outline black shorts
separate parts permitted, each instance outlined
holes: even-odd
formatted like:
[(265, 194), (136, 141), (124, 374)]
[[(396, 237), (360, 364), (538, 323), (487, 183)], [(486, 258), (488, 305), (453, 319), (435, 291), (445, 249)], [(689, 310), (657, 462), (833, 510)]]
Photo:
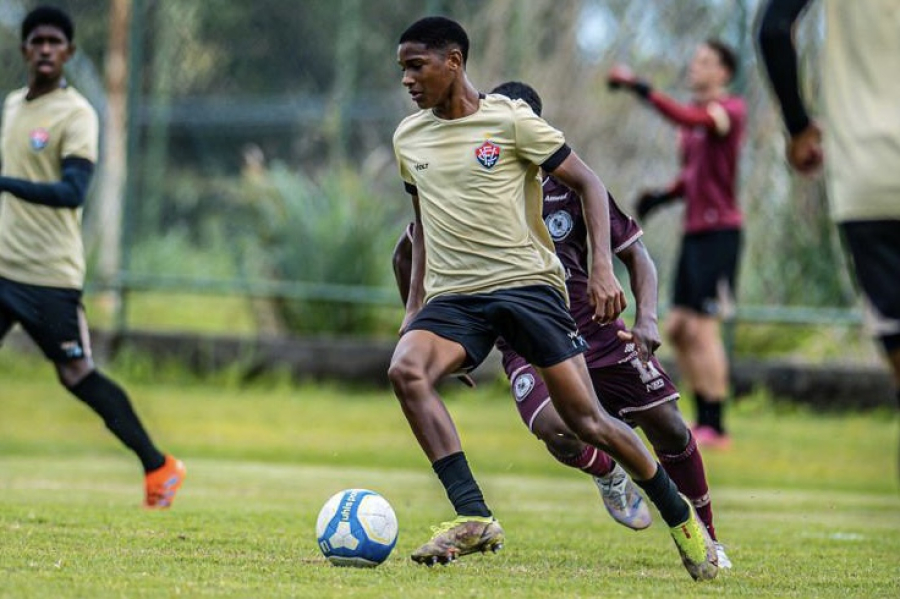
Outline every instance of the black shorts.
[(879, 338), (887, 351), (892, 352), (900, 348), (900, 220), (880, 220), (844, 222), (839, 225), (851, 257), (856, 279), (867, 301), (871, 313), (874, 332)]
[(55, 363), (63, 363), (91, 356), (88, 331), (81, 300), (82, 290), (31, 285), (12, 281), (0, 277), (0, 341), (17, 321), (41, 349), (47, 358)]
[(683, 239), (677, 269), (672, 302), (673, 306), (689, 309), (700, 314), (711, 316), (724, 316), (734, 301), (736, 286), (736, 275), (738, 267), (741, 245), (741, 230), (722, 230), (699, 233), (686, 234)]
[(467, 355), (463, 368), (471, 371), (484, 360), (493, 347), (498, 337), (502, 336), (513, 349), (530, 363), (540, 368), (553, 366), (587, 350), (587, 345), (581, 336), (560, 292), (549, 285), (535, 285), (480, 294), (454, 294), (438, 296), (427, 303), (409, 325), (408, 330), (425, 330), (463, 345)]

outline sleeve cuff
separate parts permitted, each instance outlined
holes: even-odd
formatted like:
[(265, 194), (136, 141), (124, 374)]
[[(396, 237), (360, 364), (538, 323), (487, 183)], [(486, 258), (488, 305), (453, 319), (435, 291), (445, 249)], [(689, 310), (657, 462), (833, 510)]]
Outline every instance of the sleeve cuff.
[(572, 149), (565, 143), (546, 160), (539, 166), (546, 171), (551, 173), (558, 168), (567, 157), (571, 154)]

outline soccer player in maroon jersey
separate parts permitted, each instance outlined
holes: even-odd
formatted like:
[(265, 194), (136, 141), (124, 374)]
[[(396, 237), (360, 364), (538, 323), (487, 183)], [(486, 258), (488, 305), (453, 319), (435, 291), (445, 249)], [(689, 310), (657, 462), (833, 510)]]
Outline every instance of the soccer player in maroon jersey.
[[(731, 568), (731, 563), (716, 535), (709, 490), (701, 454), (677, 407), (678, 391), (653, 354), (660, 344), (657, 322), (657, 281), (655, 265), (640, 238), (644, 233), (635, 221), (623, 213), (610, 195), (609, 202), (611, 251), (626, 265), (637, 305), (634, 326), (629, 330), (621, 317), (606, 325), (594, 320), (588, 292), (588, 237), (579, 195), (548, 174), (542, 181), (543, 217), (555, 245), (555, 251), (564, 266), (571, 313), (590, 348), (585, 355), (595, 392), (608, 413), (643, 429), (662, 465), (682, 494), (689, 498), (716, 544), (719, 568)], [(608, 455), (578, 440), (553, 407), (548, 390), (536, 369), (501, 339), (497, 343), (520, 417), (534, 435), (544, 442), (550, 454), (561, 463), (592, 475), (608, 511), (617, 522), (638, 531), (650, 525), (650, 513), (632, 481)], [(412, 222), (398, 241), (393, 254), (394, 273), (403, 301), (408, 297), (414, 227)], [(525, 100), (539, 116), (543, 110), (540, 97), (532, 87), (520, 82), (506, 82), (489, 92)]]
[(656, 90), (625, 67), (617, 66), (607, 75), (610, 88), (631, 91), (681, 130), (681, 171), (677, 179), (666, 188), (644, 193), (637, 203), (637, 216), (643, 220), (654, 210), (674, 200), (683, 199), (685, 203), (684, 232), (673, 292), (672, 305), (666, 324), (667, 336), (673, 344), (680, 372), (693, 392), (697, 408), (697, 423), (694, 432), (699, 444), (722, 448), (731, 444), (723, 423), (723, 406), (728, 393), (729, 365), (721, 334), (721, 320), (732, 306), (741, 244), (742, 214), (738, 204), (736, 188), (740, 144), (744, 133), (746, 109), (743, 99), (729, 93), (728, 87), (738, 67), (734, 51), (718, 40), (708, 40), (697, 48), (687, 73), (693, 100), (685, 106)]

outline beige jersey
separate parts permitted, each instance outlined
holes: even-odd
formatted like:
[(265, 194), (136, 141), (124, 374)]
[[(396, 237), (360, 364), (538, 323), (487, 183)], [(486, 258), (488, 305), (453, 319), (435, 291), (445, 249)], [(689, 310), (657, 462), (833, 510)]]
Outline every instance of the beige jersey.
[[(83, 96), (71, 87), (64, 87), (29, 102), (25, 98), (27, 88), (9, 93), (4, 104), (0, 129), (0, 146), (3, 175), (35, 182), (53, 183), (61, 180), (61, 163), (64, 158), (77, 157), (96, 162), (98, 153), (98, 119), (95, 111)], [(81, 288), (84, 282), (85, 264), (81, 232), (81, 209), (56, 208), (30, 203), (4, 192), (0, 197), (0, 276), (15, 281), (36, 285), (65, 288)]]
[(552, 285), (565, 295), (564, 273), (542, 218), (542, 197), (538, 167), (566, 146), (563, 135), (535, 114), (525, 102), (496, 95), (482, 97), (476, 112), (461, 119), (441, 120), (430, 110), (423, 110), (403, 120), (394, 134), (394, 147), (402, 179), (416, 189), (419, 199), (426, 255), (425, 286), (426, 302), (439, 295), (452, 293), (473, 294), (538, 284)]
[(900, 0), (829, 0), (826, 4), (826, 28), (823, 76), (825, 107), (825, 149), (827, 176), (833, 216), (838, 221), (885, 219), (900, 219)]

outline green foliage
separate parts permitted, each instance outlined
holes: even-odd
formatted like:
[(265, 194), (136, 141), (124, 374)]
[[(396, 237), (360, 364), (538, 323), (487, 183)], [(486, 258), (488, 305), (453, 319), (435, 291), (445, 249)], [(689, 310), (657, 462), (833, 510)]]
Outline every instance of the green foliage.
[[(718, 531), (736, 566), (709, 584), (696, 584), (687, 576), (659, 518), (651, 529), (636, 535), (611, 522), (586, 476), (557, 465), (517, 420), (508, 393), (487, 389), (454, 391), (448, 399), (470, 461), (491, 506), (507, 530), (507, 547), (497, 555), (472, 555), (447, 568), (429, 569), (414, 565), (406, 556), (429, 535), (428, 526), (451, 516), (450, 507), (389, 390), (353, 391), (338, 385), (272, 385), (241, 387), (184, 380), (166, 371), (155, 380), (121, 378), (158, 444), (186, 460), (189, 476), (172, 510), (160, 513), (139, 510), (141, 483), (138, 463), (112, 439), (94, 414), (59, 388), (49, 367), (0, 354), (4, 418), (0, 419), (0, 558), (5, 576), (1, 597), (386, 597), (432, 598), (443, 596), (557, 598), (562, 597), (785, 596), (838, 598), (895, 596), (900, 542), (896, 471), (896, 414), (822, 416), (803, 409), (789, 410), (759, 394), (734, 406), (731, 423), (736, 445), (730, 452), (705, 452)], [(400, 521), (399, 545), (386, 563), (375, 570), (340, 569), (328, 565), (318, 552), (313, 533), (318, 509), (334, 491), (353, 486), (374, 488), (391, 500)]]
[[(364, 178), (351, 169), (336, 169), (328, 172), (319, 184), (279, 163), (245, 185), (243, 199), (250, 214), (238, 233), (244, 272), (262, 273), (277, 280), (336, 286), (385, 288), (393, 285), (390, 263), (391, 249), (402, 229), (398, 207), (402, 205), (400, 198), (386, 198), (373, 195)], [(275, 305), (287, 329), (294, 333), (362, 334), (383, 329), (384, 321), (377, 308), (365, 303), (344, 302), (330, 294), (322, 299), (275, 299)]]

